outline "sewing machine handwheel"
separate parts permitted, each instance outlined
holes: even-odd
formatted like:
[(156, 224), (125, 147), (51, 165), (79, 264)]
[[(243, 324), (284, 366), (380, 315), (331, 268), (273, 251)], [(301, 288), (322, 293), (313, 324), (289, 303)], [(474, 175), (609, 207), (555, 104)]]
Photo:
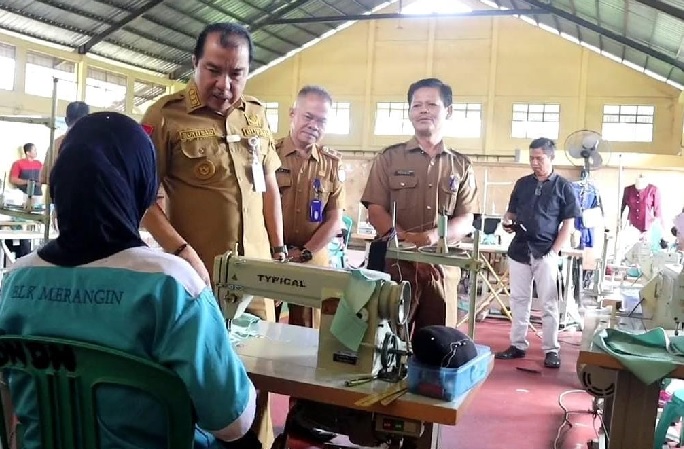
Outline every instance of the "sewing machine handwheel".
[(381, 354), (381, 364), (384, 371), (388, 371), (395, 367), (397, 359), (396, 360), (398, 349), (398, 337), (393, 334), (389, 333), (385, 335), (382, 347)]

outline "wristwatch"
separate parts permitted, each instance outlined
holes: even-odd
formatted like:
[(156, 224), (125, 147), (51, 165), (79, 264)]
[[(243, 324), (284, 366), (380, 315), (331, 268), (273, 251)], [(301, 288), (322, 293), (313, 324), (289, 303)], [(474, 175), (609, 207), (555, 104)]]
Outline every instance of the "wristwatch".
[(301, 250), (301, 254), (300, 258), (301, 262), (308, 262), (312, 260), (313, 256), (312, 252), (306, 248), (302, 248)]
[(285, 246), (277, 246), (271, 248), (271, 255), (274, 255), (280, 253), (287, 255), (288, 253), (287, 247)]

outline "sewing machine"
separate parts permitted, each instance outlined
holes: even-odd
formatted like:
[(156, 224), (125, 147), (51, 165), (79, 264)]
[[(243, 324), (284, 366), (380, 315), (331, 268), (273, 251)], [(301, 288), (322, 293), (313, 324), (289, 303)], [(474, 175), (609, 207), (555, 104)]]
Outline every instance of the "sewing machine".
[(660, 272), (641, 289), (639, 297), (643, 312), (644, 326), (648, 328), (662, 327), (667, 330), (679, 330), (680, 326), (684, 321), (684, 276), (681, 265), (664, 265)]
[(321, 309), (317, 367), (338, 372), (374, 376), (390, 375), (401, 368), (402, 355), (406, 355), (405, 344), (398, 336), (405, 326), (411, 299), (410, 285), (406, 282), (394, 283), (387, 274), (373, 271), (368, 273), (374, 278), (375, 287), (370, 299), (356, 315), (368, 324), (361, 343), (357, 350), (351, 350), (335, 337), (331, 329), (336, 312), (352, 279), (352, 271), (328, 268), (299, 263), (247, 258), (238, 256), (237, 251), (226, 253), (215, 258), (214, 268), (215, 292), (224, 316), (228, 322), (242, 314), (254, 296), (277, 299), (293, 304)]
[(653, 250), (652, 245), (648, 242), (637, 242), (626, 253), (625, 259), (628, 263), (637, 267), (641, 273), (641, 277), (647, 280), (652, 279), (665, 265), (672, 264), (680, 264), (682, 258), (680, 252), (669, 252), (665, 250)]

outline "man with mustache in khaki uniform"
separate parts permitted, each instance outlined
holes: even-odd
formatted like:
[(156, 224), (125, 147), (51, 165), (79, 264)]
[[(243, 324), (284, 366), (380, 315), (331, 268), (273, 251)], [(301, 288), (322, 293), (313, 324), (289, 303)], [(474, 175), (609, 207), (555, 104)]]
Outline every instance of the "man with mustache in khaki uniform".
[[(286, 250), (283, 244), (281, 203), (275, 173), (280, 164), (265, 114), (265, 107), (256, 99), (243, 94), (253, 56), (253, 46), (250, 34), (244, 27), (231, 23), (218, 23), (207, 26), (198, 37), (193, 57), (194, 77), (183, 91), (162, 98), (149, 108), (141, 123), (156, 146), (158, 171), (164, 193), (159, 202), (148, 210), (142, 223), (164, 250), (185, 259), (209, 285), (215, 257), (237, 247), (239, 254), (254, 258), (285, 258)], [(271, 447), (273, 436), (267, 393), (257, 395), (257, 415), (253, 427), (265, 449)], [(254, 298), (247, 310), (265, 320), (275, 321), (274, 305), (272, 299)]]

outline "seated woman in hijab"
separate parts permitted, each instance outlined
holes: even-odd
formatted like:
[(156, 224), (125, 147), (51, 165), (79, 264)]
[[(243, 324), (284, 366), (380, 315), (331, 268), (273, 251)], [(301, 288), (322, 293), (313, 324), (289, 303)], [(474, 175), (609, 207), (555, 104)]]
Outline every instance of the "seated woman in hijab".
[[(101, 345), (152, 360), (175, 371), (184, 382), (193, 401), (197, 420), (195, 448), (261, 447), (249, 430), (255, 415), (255, 390), (231, 344), (224, 320), (211, 291), (187, 262), (180, 258), (146, 247), (138, 234), (142, 215), (156, 198), (158, 185), (153, 145), (139, 124), (124, 115), (113, 113), (95, 113), (80, 120), (67, 135), (52, 173), (50, 189), (59, 215), (59, 237), (38, 250), (18, 260), (4, 277), (0, 300), (0, 328), (5, 334), (59, 337)], [(142, 393), (115, 387), (102, 387), (97, 399), (102, 448), (166, 448), (165, 416), (159, 405)], [(14, 372), (10, 380), (10, 392), (17, 419), (22, 424), (24, 448), (40, 448), (37, 408), (31, 379)], [(88, 302), (75, 295), (39, 298), (39, 291), (111, 291), (116, 301)], [(34, 296), (18, 298), (13, 293), (25, 285), (33, 286)]]

